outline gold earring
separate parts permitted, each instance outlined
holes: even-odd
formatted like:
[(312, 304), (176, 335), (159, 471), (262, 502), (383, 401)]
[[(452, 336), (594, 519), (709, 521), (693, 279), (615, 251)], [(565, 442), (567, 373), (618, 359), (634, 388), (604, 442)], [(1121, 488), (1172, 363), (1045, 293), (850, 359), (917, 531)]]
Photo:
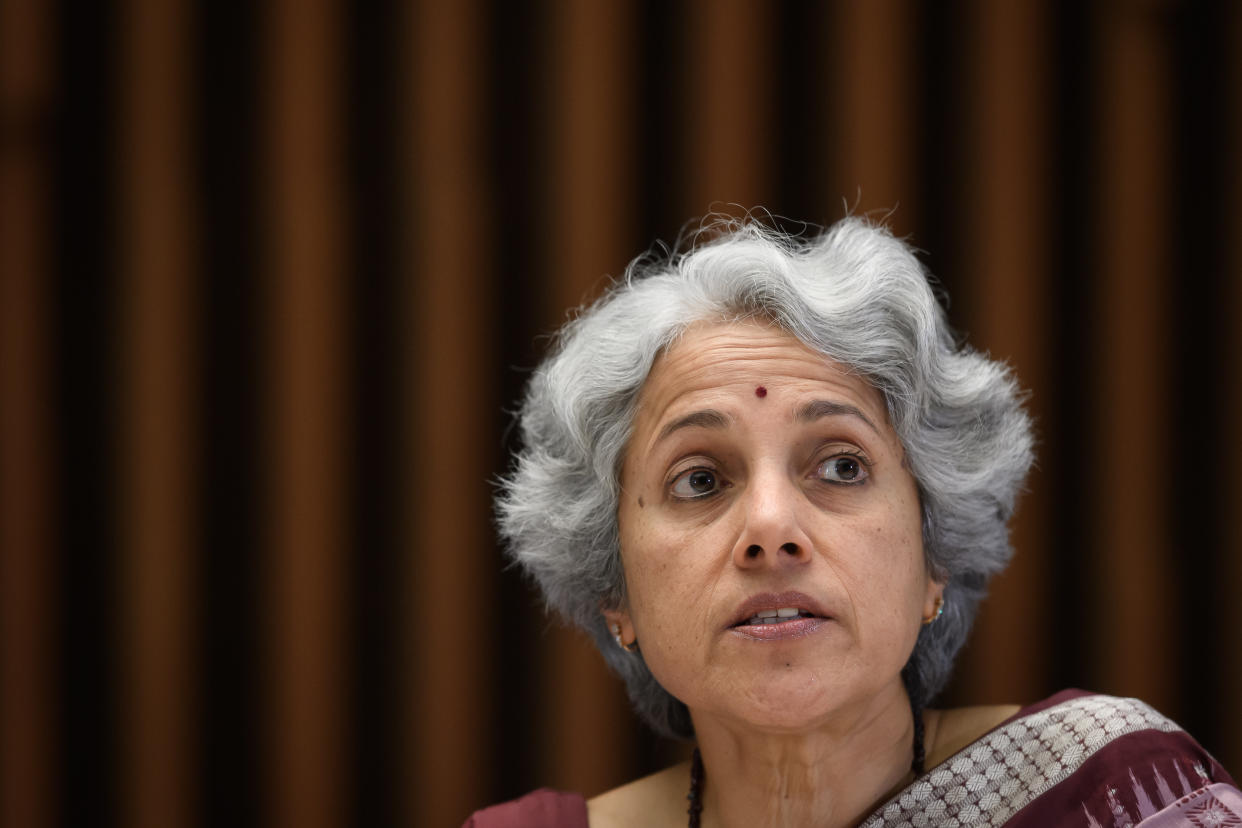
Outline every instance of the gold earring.
[(922, 622), (924, 626), (930, 625), (942, 616), (945, 602), (943, 596), (938, 596), (936, 602), (936, 606), (935, 610), (931, 616), (923, 619)]
[(637, 642), (635, 641), (628, 645), (624, 643), (622, 636), (622, 632), (620, 624), (613, 623), (611, 630), (617, 645), (628, 652), (632, 653), (637, 651)]

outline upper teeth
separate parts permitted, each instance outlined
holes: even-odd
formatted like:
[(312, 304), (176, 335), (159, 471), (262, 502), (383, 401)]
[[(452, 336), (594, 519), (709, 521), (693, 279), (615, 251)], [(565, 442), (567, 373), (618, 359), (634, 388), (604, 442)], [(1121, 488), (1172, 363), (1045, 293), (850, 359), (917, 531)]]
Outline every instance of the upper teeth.
[(796, 608), (780, 608), (778, 609), (764, 610), (760, 611), (746, 621), (749, 624), (770, 624), (777, 623), (781, 620), (798, 616), (801, 611)]

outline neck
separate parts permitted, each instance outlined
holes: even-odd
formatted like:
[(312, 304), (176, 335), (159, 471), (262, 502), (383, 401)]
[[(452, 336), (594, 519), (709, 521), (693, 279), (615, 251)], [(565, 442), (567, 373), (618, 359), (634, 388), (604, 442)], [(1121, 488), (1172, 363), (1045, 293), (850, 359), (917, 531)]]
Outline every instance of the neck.
[(892, 688), (814, 728), (794, 733), (771, 733), (695, 713), (694, 720), (704, 771), (702, 826), (854, 826), (876, 806), (911, 779), (913, 721), (904, 688)]

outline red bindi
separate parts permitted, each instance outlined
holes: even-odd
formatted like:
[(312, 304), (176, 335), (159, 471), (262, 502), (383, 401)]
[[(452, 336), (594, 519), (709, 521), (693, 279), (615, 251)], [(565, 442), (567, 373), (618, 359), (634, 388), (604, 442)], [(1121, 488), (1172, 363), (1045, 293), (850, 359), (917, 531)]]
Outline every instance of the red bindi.
[(760, 398), (766, 397), (767, 393), (767, 389), (763, 385), (756, 387), (755, 391), (755, 395)]

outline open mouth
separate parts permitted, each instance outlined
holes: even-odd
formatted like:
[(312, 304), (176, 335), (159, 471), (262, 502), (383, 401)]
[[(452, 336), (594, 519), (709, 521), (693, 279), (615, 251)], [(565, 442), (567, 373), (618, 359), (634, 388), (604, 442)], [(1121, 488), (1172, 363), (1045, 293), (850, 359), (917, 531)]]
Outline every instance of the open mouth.
[(756, 641), (772, 641), (799, 638), (825, 628), (833, 619), (828, 610), (816, 599), (800, 591), (791, 590), (782, 592), (766, 592), (753, 595), (738, 606), (732, 622), (725, 628), (737, 636)]
[(762, 610), (734, 625), (733, 627), (769, 625), (792, 621), (801, 618), (820, 618), (807, 610), (791, 607), (777, 609)]

